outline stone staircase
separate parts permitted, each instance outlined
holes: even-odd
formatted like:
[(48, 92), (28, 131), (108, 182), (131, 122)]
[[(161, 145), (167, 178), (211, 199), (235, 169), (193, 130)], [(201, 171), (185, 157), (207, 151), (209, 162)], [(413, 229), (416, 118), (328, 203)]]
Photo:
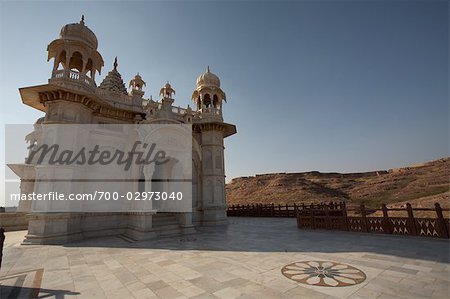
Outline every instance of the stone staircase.
[(152, 227), (150, 231), (144, 232), (139, 231), (139, 229), (128, 229), (122, 234), (117, 236), (127, 242), (135, 242), (141, 240), (147, 240), (156, 238), (160, 237), (173, 236), (177, 236), (195, 233), (196, 231), (193, 226), (184, 226), (180, 225), (179, 221), (176, 213), (165, 213), (159, 212), (152, 215)]
[(171, 213), (156, 213), (152, 218), (152, 223), (153, 229), (155, 232), (157, 236), (164, 236), (179, 235), (183, 233), (182, 229), (179, 224), (175, 214)]

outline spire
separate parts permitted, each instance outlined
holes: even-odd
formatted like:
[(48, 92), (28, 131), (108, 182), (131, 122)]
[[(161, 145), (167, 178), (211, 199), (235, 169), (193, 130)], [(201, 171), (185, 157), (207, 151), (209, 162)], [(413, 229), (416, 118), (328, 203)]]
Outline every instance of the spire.
[(117, 61), (117, 57), (116, 55), (114, 62), (113, 67), (114, 65), (114, 70), (117, 70), (118, 62)]
[(85, 24), (84, 19), (84, 15), (83, 13), (81, 19), (80, 24), (83, 25)]
[(210, 68), (208, 64), (207, 69), (207, 73), (210, 73)]
[(99, 87), (100, 89), (112, 91), (117, 93), (128, 94), (124, 83), (119, 72), (117, 70), (118, 63), (117, 62), (117, 58), (116, 56), (113, 65), (113, 70), (109, 72), (102, 82)]

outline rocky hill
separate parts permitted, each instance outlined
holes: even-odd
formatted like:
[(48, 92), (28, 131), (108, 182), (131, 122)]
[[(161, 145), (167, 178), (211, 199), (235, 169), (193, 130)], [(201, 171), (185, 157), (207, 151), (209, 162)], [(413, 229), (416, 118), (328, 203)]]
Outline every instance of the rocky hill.
[(235, 204), (269, 203), (284, 204), (336, 201), (345, 201), (350, 205), (363, 203), (367, 206), (377, 208), (383, 203), (391, 204), (409, 201), (424, 207), (432, 207), (435, 201), (439, 202), (444, 207), (449, 207), (450, 173), (450, 161), (448, 157), (443, 159), (402, 168), (360, 173), (323, 173), (315, 171), (300, 173), (281, 173), (265, 174), (248, 177), (241, 177), (233, 179), (226, 187), (228, 205)]

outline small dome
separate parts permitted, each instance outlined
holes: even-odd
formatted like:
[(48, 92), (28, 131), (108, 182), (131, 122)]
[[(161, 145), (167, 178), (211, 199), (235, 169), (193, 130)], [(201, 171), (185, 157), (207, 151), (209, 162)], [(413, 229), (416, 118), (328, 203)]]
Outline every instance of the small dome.
[(98, 41), (94, 33), (85, 25), (84, 20), (84, 15), (79, 23), (74, 23), (63, 26), (60, 32), (60, 39), (79, 41), (86, 43), (89, 46), (94, 49), (97, 49), (98, 45)]
[(208, 65), (207, 71), (203, 74), (198, 77), (196, 81), (196, 85), (199, 86), (213, 86), (220, 87), (220, 80), (218, 76), (210, 72), (209, 66)]

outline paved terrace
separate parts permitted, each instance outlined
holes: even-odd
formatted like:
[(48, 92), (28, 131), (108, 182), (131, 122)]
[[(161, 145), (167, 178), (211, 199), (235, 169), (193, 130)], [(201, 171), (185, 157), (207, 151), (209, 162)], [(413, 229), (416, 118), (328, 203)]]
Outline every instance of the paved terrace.
[[(0, 272), (0, 298), (22, 298), (34, 296), (62, 298), (260, 298), (448, 298), (450, 274), (449, 255), (449, 241), (425, 238), (324, 231), (297, 230), (294, 218), (229, 218), (229, 227), (201, 228), (196, 235), (166, 238), (153, 241), (131, 243), (119, 237), (111, 237), (87, 240), (62, 246), (19, 246), (25, 232), (7, 232), (2, 268)], [(320, 266), (333, 270), (325, 279), (320, 280)], [(334, 263), (322, 263), (327, 260)], [(304, 262), (286, 266), (297, 262)]]

